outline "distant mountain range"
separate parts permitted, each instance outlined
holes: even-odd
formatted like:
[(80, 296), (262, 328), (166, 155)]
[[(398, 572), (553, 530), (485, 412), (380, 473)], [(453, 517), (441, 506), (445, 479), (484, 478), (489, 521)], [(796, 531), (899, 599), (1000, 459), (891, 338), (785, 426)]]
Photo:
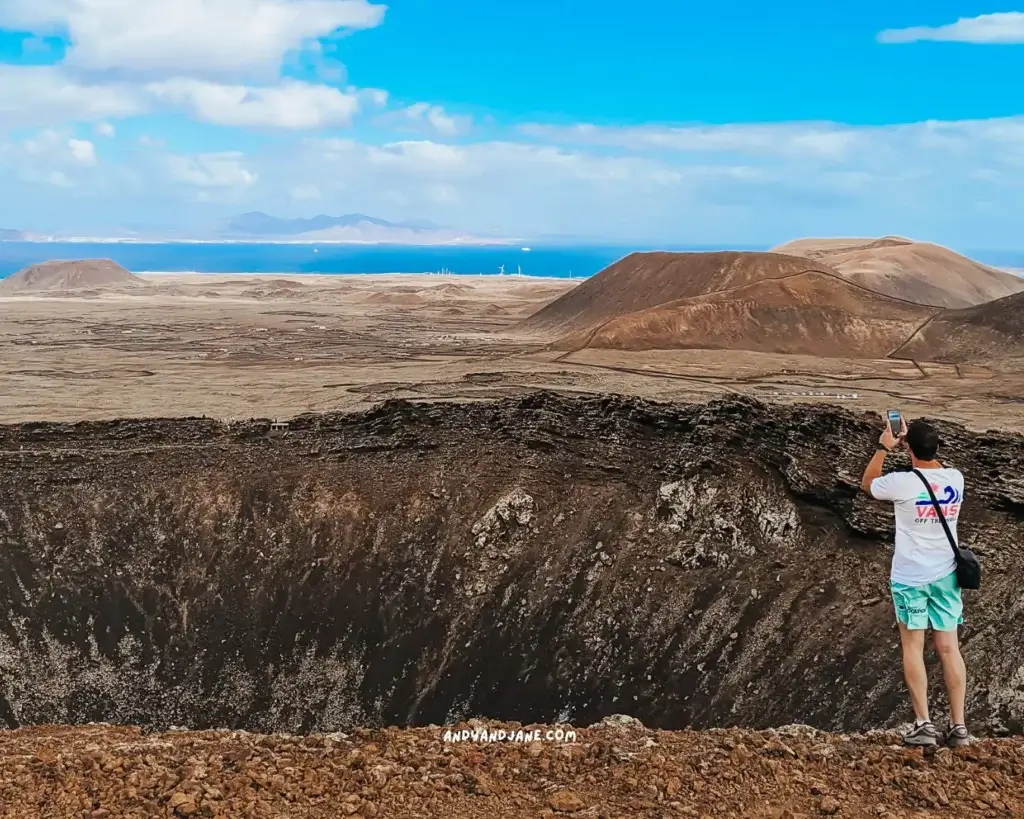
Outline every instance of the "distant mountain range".
[(229, 218), (206, 229), (195, 231), (170, 230), (151, 227), (121, 227), (107, 234), (95, 233), (88, 235), (65, 233), (46, 235), (0, 228), (0, 241), (71, 242), (279, 242), (432, 245), (489, 245), (510, 243), (509, 239), (491, 236), (479, 236), (440, 226), (425, 220), (412, 220), (393, 222), (359, 213), (334, 216), (322, 214), (309, 218), (280, 218), (261, 212), (249, 212)]
[(428, 221), (413, 221), (393, 222), (362, 214), (348, 214), (336, 217), (322, 214), (308, 219), (285, 219), (274, 217), (262, 212), (251, 212), (230, 218), (219, 232), (227, 236), (264, 237), (292, 237), (332, 230), (353, 228), (362, 229), (368, 228), (420, 232), (438, 232), (446, 229)]
[(358, 213), (339, 216), (320, 215), (307, 219), (281, 219), (262, 212), (250, 212), (229, 219), (217, 228), (216, 235), (223, 240), (325, 242), (364, 244), (456, 245), (504, 244), (507, 240), (495, 237), (481, 237), (444, 227), (423, 220), (394, 222)]

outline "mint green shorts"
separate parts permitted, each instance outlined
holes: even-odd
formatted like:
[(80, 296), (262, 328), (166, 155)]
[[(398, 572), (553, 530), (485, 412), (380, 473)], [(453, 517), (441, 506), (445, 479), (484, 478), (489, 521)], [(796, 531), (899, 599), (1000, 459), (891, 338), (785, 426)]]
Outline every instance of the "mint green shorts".
[(924, 630), (930, 626), (934, 631), (955, 631), (958, 625), (963, 624), (963, 608), (961, 590), (956, 577), (956, 573), (952, 572), (944, 578), (923, 586), (909, 586), (889, 581), (897, 620), (911, 630)]

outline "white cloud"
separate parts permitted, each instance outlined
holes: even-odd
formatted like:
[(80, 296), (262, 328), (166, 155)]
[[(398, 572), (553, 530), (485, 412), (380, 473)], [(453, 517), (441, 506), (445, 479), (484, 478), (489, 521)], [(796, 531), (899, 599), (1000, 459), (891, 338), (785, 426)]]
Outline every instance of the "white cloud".
[(73, 184), (63, 172), (55, 170), (49, 173), (46, 178), (47, 182), (55, 187), (70, 188), (74, 186)]
[(173, 155), (168, 158), (168, 165), (172, 178), (176, 181), (202, 188), (250, 188), (259, 181), (259, 175), (248, 169), (243, 162), (245, 156), (238, 152), (224, 152), (220, 153), (203, 154), (191, 157)]
[[(405, 141), (376, 145), (328, 140), (308, 140), (301, 167), (289, 165), (289, 176), (312, 178), (313, 173), (328, 181), (320, 184), (325, 199), (329, 200), (332, 192), (372, 190), (382, 201), (420, 203), (425, 207), (471, 202), (483, 211), (492, 210), (495, 203), (539, 213), (543, 209), (539, 202), (553, 196), (560, 200), (574, 192), (585, 198), (642, 192), (652, 196), (668, 194), (713, 178), (736, 175), (737, 168), (678, 168), (649, 158), (600, 156), (551, 146), (498, 141), (453, 145), (426, 140)], [(266, 175), (272, 179), (284, 169), (266, 167)]]
[(51, 129), (46, 129), (41, 131), (33, 138), (28, 138), (23, 142), (23, 146), (26, 152), (31, 155), (38, 155), (50, 152), (61, 143), (61, 137), (57, 132)]
[(380, 146), (368, 146), (365, 155), (370, 163), (382, 166), (395, 167), (432, 173), (446, 173), (455, 168), (466, 166), (470, 158), (470, 149), (422, 140), (390, 143)]
[(77, 69), (142, 71), (162, 75), (237, 77), (241, 75), (274, 76), (287, 53), (337, 31), (373, 28), (382, 22), (386, 7), (359, 0), (164, 0), (4, 0), (0, 7), (0, 24), (40, 33), (66, 29), (71, 43), (66, 64)]
[(293, 187), (289, 191), (291, 198), (297, 201), (306, 201), (320, 199), (322, 195), (318, 187), (312, 184), (306, 184)]
[(926, 26), (884, 30), (878, 36), (878, 42), (892, 44), (928, 41), (957, 42), (979, 44), (1024, 44), (1024, 12), (1004, 12), (980, 15), (972, 18), (962, 18), (951, 24), (933, 27)]
[[(75, 132), (44, 128), (0, 151), (0, 187), (9, 195), (0, 201), (0, 220), (45, 230), (46, 205), (28, 209), (27, 202), (40, 201), (54, 170), (75, 184), (76, 201), (90, 200), (88, 211), (108, 214), (111, 223), (143, 219), (171, 224), (199, 196), (228, 212), (254, 209), (294, 216), (310, 200), (324, 213), (363, 212), (394, 219), (422, 217), (470, 231), (527, 237), (543, 233), (582, 234), (610, 241), (658, 240), (668, 243), (771, 242), (806, 234), (909, 235), (967, 247), (1019, 246), (1019, 197), (1024, 185), (1024, 117), (991, 120), (930, 122), (878, 127), (814, 123), (738, 126), (694, 126), (686, 129), (569, 127), (562, 130), (534, 128), (532, 138), (447, 142), (442, 137), (376, 142), (285, 134), (248, 151), (176, 157), (156, 148), (131, 152), (125, 166), (105, 161), (91, 168), (75, 163), (67, 148)], [(162, 200), (167, 209), (158, 220), (144, 212)], [(138, 182), (119, 181), (118, 168), (126, 180), (130, 169)], [(30, 167), (34, 183), (18, 173)], [(125, 192), (138, 192), (129, 205)]]
[(93, 165), (97, 164), (97, 159), (94, 145), (90, 140), (68, 139), (68, 147), (75, 161), (84, 165)]
[(474, 231), (527, 236), (550, 232), (583, 234), (612, 238), (664, 235), (679, 230), (681, 218), (691, 232), (690, 213), (712, 189), (722, 186), (770, 186), (772, 182), (741, 166), (686, 166), (644, 156), (610, 156), (556, 146), (507, 141), (489, 141), (454, 145), (428, 140), (410, 140), (377, 145), (347, 142), (307, 140), (304, 149), (285, 165), (258, 159), (262, 186), (270, 202), (275, 198), (272, 191), (297, 179), (316, 181), (323, 194), (321, 208), (326, 212), (355, 210), (371, 213), (394, 213), (396, 207), (408, 217), (424, 217)]
[[(24, 127), (93, 122), (95, 135), (110, 138), (117, 133), (110, 120), (177, 109), (196, 120), (226, 127), (308, 130), (347, 126), (362, 109), (385, 108), (390, 98), (384, 89), (347, 87), (282, 78), (282, 69), (291, 62), (327, 53), (325, 36), (381, 24), (386, 6), (361, 0), (141, 0), (0, 0), (0, 26), (63, 37), (67, 43), (66, 57), (56, 66), (0, 66), (0, 126)], [(442, 107), (426, 105), (412, 107), (407, 115), (440, 134), (453, 135), (463, 130), (468, 119), (448, 115)]]
[(255, 87), (224, 85), (189, 79), (176, 79), (148, 85), (148, 91), (165, 102), (185, 108), (201, 121), (233, 127), (265, 127), (295, 129), (313, 129), (336, 125), (348, 125), (359, 108), (358, 95), (344, 93), (332, 87), (287, 80), (275, 87)]
[(528, 136), (569, 147), (614, 149), (626, 155), (662, 158), (666, 163), (692, 167), (696, 162), (754, 166), (765, 169), (794, 169), (832, 184), (850, 170), (886, 175), (905, 175), (907, 169), (919, 166), (931, 174), (942, 175), (945, 165), (993, 160), (1009, 167), (1024, 167), (1024, 116), (998, 119), (954, 121), (927, 121), (900, 125), (854, 126), (838, 123), (791, 123), (696, 126), (675, 128), (659, 126), (623, 127), (524, 125), (520, 131)]
[(455, 202), (459, 198), (457, 190), (453, 185), (434, 185), (428, 189), (428, 195), (435, 203), (444, 204)]
[(17, 175), (20, 180), (32, 186), (50, 186), (65, 189), (75, 188), (75, 183), (62, 171), (56, 170), (42, 171), (34, 167), (27, 167), (19, 170)]
[(437, 133), (446, 136), (455, 136), (469, 129), (472, 120), (467, 117), (454, 117), (448, 114), (443, 107), (422, 103), (417, 103), (406, 108), (403, 112), (406, 117), (414, 122), (427, 125)]
[(18, 66), (0, 65), (0, 128), (34, 126), (74, 121), (86, 122), (134, 115), (144, 112), (148, 106), (144, 96), (131, 86), (118, 83), (98, 83), (73, 79), (59, 68), (46, 66)]
[(823, 159), (838, 160), (846, 156), (860, 142), (860, 132), (855, 129), (830, 123), (805, 123), (701, 125), (674, 127), (663, 126), (607, 127), (584, 124), (569, 126), (554, 126), (539, 124), (527, 124), (519, 127), (524, 135), (562, 144), (599, 145), (622, 148), (633, 151), (657, 151), (743, 153), (788, 156), (811, 156)]
[(331, 139), (313, 140), (307, 141), (307, 144), (314, 145), (323, 150), (325, 158), (329, 160), (336, 160), (345, 154), (356, 150), (358, 146), (357, 142), (353, 140), (330, 138)]
[[(318, 185), (323, 211), (401, 212), (471, 229), (530, 235), (545, 232), (585, 234), (610, 239), (657, 237), (677, 242), (713, 243), (719, 241), (771, 242), (809, 233), (907, 234), (948, 242), (974, 241), (973, 247), (1020, 243), (1012, 215), (1018, 211), (1011, 196), (1024, 185), (1024, 117), (996, 120), (929, 122), (880, 127), (814, 123), (749, 126), (710, 126), (670, 133), (672, 149), (647, 147), (665, 142), (657, 132), (622, 139), (616, 129), (572, 128), (554, 135), (572, 135), (572, 144), (535, 141), (486, 141), (451, 144), (426, 139), (367, 144), (350, 140), (307, 140), (289, 161), (252, 156), (260, 173), (262, 202), (274, 203), (276, 194), (303, 182)], [(1001, 206), (988, 223), (972, 222), (959, 203), (984, 200)]]
[(25, 158), (30, 164), (45, 163), (50, 165), (71, 164), (86, 166), (96, 166), (98, 162), (94, 144), (90, 141), (64, 135), (53, 129), (43, 129), (33, 136), (26, 139), (21, 143)]

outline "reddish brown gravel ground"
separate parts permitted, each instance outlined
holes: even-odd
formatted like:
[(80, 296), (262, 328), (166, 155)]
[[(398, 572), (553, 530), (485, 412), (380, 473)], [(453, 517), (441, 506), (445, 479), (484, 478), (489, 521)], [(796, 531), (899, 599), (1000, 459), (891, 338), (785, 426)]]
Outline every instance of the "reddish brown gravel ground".
[(74, 817), (363, 817), (453, 817), (460, 819), (491, 817), (732, 817), (750, 819), (814, 817), (1018, 817), (1024, 815), (1024, 744), (1019, 740), (983, 740), (961, 750), (940, 750), (930, 757), (895, 746), (893, 733), (838, 737), (799, 727), (769, 731), (664, 732), (606, 721), (599, 727), (578, 730), (575, 742), (443, 742), (443, 729), (381, 730), (304, 737), (220, 731), (143, 734), (138, 729), (107, 726), (38, 727), (0, 733), (0, 817)]

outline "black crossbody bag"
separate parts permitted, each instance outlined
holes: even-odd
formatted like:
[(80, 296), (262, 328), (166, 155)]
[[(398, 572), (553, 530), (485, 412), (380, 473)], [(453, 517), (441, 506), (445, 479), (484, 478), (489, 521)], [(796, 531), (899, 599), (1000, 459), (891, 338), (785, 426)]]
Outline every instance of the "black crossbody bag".
[(956, 561), (956, 572), (958, 583), (962, 589), (975, 590), (980, 589), (981, 573), (980, 564), (975, 554), (969, 549), (959, 547), (943, 514), (942, 509), (927, 479), (918, 469), (913, 469), (913, 471), (923, 482), (945, 533), (954, 553)]

